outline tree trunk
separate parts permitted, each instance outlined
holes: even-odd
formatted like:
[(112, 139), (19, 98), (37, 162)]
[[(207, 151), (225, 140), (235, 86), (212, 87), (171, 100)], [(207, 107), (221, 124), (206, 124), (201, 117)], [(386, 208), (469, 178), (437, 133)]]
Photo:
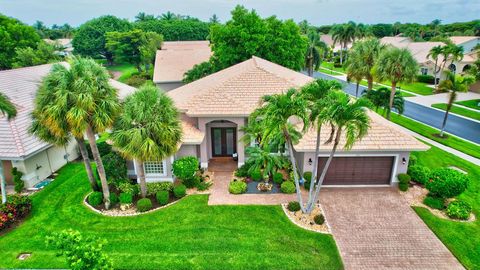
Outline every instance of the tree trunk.
[(341, 45), (340, 52), (340, 63), (343, 67), (343, 45)]
[(318, 182), (317, 185), (314, 197), (313, 203), (317, 202), (321, 188), (322, 185), (328, 171), (330, 164), (333, 159), (335, 153), (340, 140), (342, 127), (340, 125), (337, 129), (337, 133), (335, 138), (333, 147), (329, 157), (322, 171), (322, 173)]
[(373, 76), (369, 75), (367, 77), (368, 87), (368, 91), (372, 90), (373, 88)]
[(434, 87), (435, 91), (439, 90), (437, 88), (437, 76), (440, 71), (440, 67), (438, 65), (438, 57), (435, 62), (434, 69)]
[(309, 194), (307, 203), (306, 212), (309, 213), (314, 209), (315, 205), (314, 201), (312, 199), (314, 187), (317, 179), (318, 171), (318, 158), (319, 154), (321, 129), (321, 125), (320, 124), (317, 128), (316, 147), (315, 151), (315, 155), (313, 163), (313, 169), (311, 181), (309, 190)]
[(145, 175), (143, 163), (143, 161), (139, 160), (135, 160), (136, 171), (137, 173), (137, 178), (139, 183), (141, 195), (142, 198), (145, 198), (147, 195), (147, 189)]
[(289, 134), (286, 128), (283, 129), (284, 136), (288, 145), (288, 148), (290, 160), (292, 164), (292, 166), (294, 177), (294, 182), (295, 182), (297, 198), (301, 208), (302, 212), (305, 213), (306, 211), (303, 202), (299, 183), (297, 166), (295, 157), (293, 151), (293, 145)]
[(456, 93), (452, 91), (453, 92), (450, 92), (449, 100), (447, 104), (447, 106), (442, 124), (442, 127), (440, 133), (440, 137), (443, 137), (445, 129), (449, 114), (449, 110), (450, 112), (452, 105), (453, 107), (453, 102), (455, 101), (456, 97)]
[(389, 107), (387, 111), (387, 119), (390, 120), (390, 116), (393, 105), (394, 98), (396, 90), (396, 82), (392, 81), (391, 92), (390, 94)]
[(108, 184), (106, 177), (106, 175), (102, 161), (96, 144), (95, 135), (90, 125), (88, 125), (86, 132), (93, 156), (97, 166), (97, 171), (99, 175), (101, 182), (104, 199), (106, 209), (109, 209), (110, 205), (110, 194)]
[(356, 84), (356, 98), (358, 98), (358, 94), (360, 81), (357, 81)]
[(77, 142), (80, 152), (84, 162), (84, 164), (91, 187), (93, 191), (99, 191), (96, 180), (94, 176), (89, 157), (88, 156), (88, 152), (84, 143), (83, 138), (74, 138)]
[(0, 162), (0, 184), (2, 200), (2, 204), (5, 204), (7, 200), (6, 183), (6, 181), (3, 169), (3, 163), (1, 159)]

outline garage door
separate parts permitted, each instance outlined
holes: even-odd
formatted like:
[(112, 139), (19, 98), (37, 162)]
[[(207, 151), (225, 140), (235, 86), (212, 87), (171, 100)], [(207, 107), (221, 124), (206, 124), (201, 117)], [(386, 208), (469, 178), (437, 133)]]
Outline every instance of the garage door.
[[(323, 184), (326, 185), (379, 185), (390, 184), (394, 159), (394, 157), (335, 157), (332, 161), (328, 170), (326, 178)], [(322, 170), (328, 157), (319, 157), (319, 175)]]

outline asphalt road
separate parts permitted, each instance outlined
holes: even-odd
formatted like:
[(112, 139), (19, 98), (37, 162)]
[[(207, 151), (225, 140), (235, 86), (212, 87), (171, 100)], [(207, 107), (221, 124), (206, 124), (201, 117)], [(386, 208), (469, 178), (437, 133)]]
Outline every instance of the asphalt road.
[[(480, 143), (480, 123), (473, 121), (451, 114), (449, 114), (445, 131), (459, 137), (476, 143)], [(440, 129), (444, 116), (444, 112), (405, 100), (405, 106), (403, 115), (433, 127)], [(314, 78), (334, 79), (344, 83), (344, 91), (351, 95), (355, 96), (356, 85), (323, 73), (315, 72), (314, 74)], [(367, 88), (363, 86), (359, 86), (359, 96)]]

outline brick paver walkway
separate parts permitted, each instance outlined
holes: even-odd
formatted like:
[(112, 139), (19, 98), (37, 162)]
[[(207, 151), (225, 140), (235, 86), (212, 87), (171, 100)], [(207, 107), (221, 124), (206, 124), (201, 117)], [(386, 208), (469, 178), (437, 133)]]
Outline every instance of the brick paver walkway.
[(345, 269), (464, 269), (457, 260), (403, 199), (396, 189), (388, 188), (366, 188), (348, 189), (339, 188), (335, 189), (325, 189), (321, 196), (321, 201), (328, 221), (345, 265)]

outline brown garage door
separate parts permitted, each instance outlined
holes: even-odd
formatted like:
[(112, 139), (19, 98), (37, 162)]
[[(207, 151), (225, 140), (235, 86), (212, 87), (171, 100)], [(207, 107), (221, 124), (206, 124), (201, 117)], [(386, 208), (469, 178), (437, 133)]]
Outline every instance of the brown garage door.
[[(326, 185), (374, 185), (389, 184), (391, 179), (394, 157), (335, 157), (332, 161), (328, 170), (326, 178), (323, 184)], [(319, 157), (319, 172), (321, 172), (326, 162), (327, 157)]]

